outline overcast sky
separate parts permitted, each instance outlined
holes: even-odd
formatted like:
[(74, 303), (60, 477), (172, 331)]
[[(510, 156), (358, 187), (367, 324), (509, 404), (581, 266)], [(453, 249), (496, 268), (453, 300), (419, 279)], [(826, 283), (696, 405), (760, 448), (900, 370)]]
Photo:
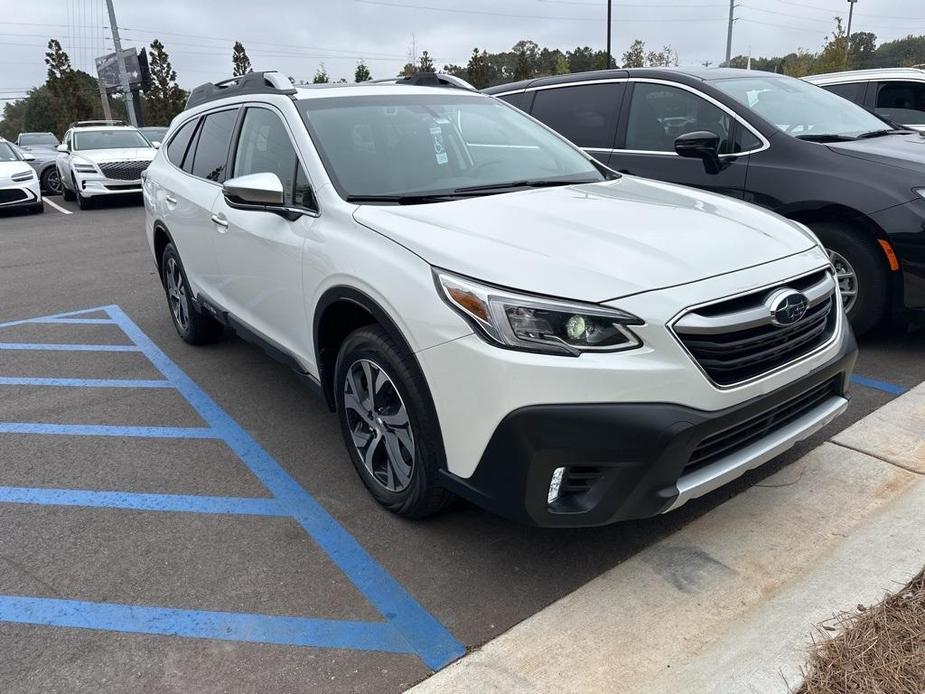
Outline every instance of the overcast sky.
[[(519, 39), (532, 39), (542, 46), (566, 50), (582, 44), (604, 49), (606, 38), (606, 0), (320, 0), (114, 0), (125, 46), (144, 47), (156, 36), (164, 42), (184, 88), (230, 75), (232, 41), (242, 40), (256, 69), (278, 69), (293, 77), (310, 81), (321, 61), (331, 77), (351, 79), (357, 60), (365, 59), (374, 77), (394, 76), (406, 61), (413, 36), (417, 52), (427, 49), (439, 68), (448, 63), (465, 64), (474, 46), (494, 51), (508, 50)], [(93, 56), (112, 51), (104, 0), (5, 0), (0, 15), (0, 100), (16, 96), (45, 81), (44, 48), (49, 36), (60, 39), (74, 65), (91, 72)], [(651, 49), (670, 43), (678, 52), (682, 66), (724, 59), (728, 5), (727, 0), (613, 0), (613, 52), (617, 61), (633, 39), (643, 39)], [(779, 55), (801, 48), (819, 50), (836, 14), (847, 18), (848, 0), (738, 0), (732, 54)], [(872, 31), (881, 42), (911, 34), (925, 34), (925, 3), (921, 0), (858, 0), (852, 31)]]

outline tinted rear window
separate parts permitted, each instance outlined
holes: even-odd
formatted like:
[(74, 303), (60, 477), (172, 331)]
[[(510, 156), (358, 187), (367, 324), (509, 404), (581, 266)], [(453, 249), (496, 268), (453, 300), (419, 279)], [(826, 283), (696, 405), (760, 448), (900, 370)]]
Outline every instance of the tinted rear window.
[(576, 144), (582, 147), (613, 148), (616, 114), (619, 104), (619, 95), (623, 85), (612, 83), (599, 84), (537, 90), (531, 114)]
[(824, 85), (823, 88), (830, 92), (856, 103), (860, 103), (863, 92), (861, 89), (862, 86), (867, 86), (857, 83), (849, 83), (845, 84), (840, 84)]
[(213, 181), (220, 182), (224, 180), (230, 142), (237, 115), (237, 109), (233, 109), (210, 114), (205, 117), (198, 139), (192, 169), (193, 175)]
[(182, 126), (172, 138), (166, 149), (166, 155), (168, 160), (176, 166), (181, 167), (191, 139), (195, 131), (195, 127), (199, 119), (193, 119)]

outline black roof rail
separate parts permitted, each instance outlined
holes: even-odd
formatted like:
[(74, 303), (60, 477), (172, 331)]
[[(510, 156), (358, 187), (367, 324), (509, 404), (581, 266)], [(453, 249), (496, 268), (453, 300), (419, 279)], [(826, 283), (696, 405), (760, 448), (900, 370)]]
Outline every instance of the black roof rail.
[(264, 94), (295, 95), (297, 91), (289, 80), (277, 71), (266, 71), (262, 72), (250, 72), (242, 76), (234, 77), (214, 83), (206, 83), (195, 88), (191, 91), (186, 104), (187, 109), (215, 100), (231, 96), (251, 94)]

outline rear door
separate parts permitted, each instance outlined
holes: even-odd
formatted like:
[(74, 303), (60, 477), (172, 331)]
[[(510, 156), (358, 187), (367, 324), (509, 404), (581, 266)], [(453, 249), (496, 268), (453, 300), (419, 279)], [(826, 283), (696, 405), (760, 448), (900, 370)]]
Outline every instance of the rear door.
[(896, 123), (925, 131), (925, 82), (892, 80), (874, 83), (874, 109), (875, 113)]
[(597, 82), (589, 84), (554, 86), (537, 89), (533, 99), (530, 114), (582, 148), (604, 164), (608, 164), (614, 144), (617, 124), (625, 86), (624, 82)]
[(304, 212), (293, 220), (274, 212), (230, 207), (221, 194), (215, 199), (212, 215), (216, 227), (215, 247), (220, 273), (221, 299), (223, 306), (257, 333), (291, 353), (304, 353), (309, 340), (302, 290), (302, 251), (307, 237), (317, 220), (317, 209), (305, 168), (300, 160), (289, 128), (281, 114), (269, 105), (246, 107), (241, 121), (228, 178), (260, 173), (276, 174), (283, 186), (285, 206)]
[(163, 210), (164, 221), (177, 247), (194, 294), (204, 293), (208, 296), (218, 298), (220, 288), (217, 281), (218, 265), (215, 259), (214, 243), (218, 232), (210, 218), (215, 200), (221, 193), (221, 183), (224, 179), (230, 143), (238, 111), (237, 107), (215, 111), (190, 120), (180, 128), (166, 145), (165, 155), (170, 164), (160, 178), (160, 189), (156, 195), (158, 208)]
[[(629, 104), (623, 110), (615, 148), (609, 162), (610, 167), (624, 173), (696, 187), (736, 197), (742, 197), (745, 184), (749, 154), (761, 148), (763, 143), (751, 130), (739, 124), (730, 110), (703, 94), (686, 86), (661, 82), (636, 81), (630, 84), (628, 96)], [(718, 173), (708, 173), (702, 160), (679, 157), (674, 150), (675, 139), (681, 135), (698, 131), (708, 131), (718, 135), (722, 167)]]
[(844, 83), (825, 85), (820, 85), (824, 89), (861, 106), (865, 107), (866, 94), (868, 85), (868, 82), (852, 82), (848, 83)]

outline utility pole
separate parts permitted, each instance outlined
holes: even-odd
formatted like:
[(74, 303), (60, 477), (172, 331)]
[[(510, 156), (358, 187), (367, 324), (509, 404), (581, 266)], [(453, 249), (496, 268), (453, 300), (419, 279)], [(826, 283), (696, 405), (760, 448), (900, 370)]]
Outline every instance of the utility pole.
[(727, 33), (725, 64), (728, 68), (731, 59), (733, 26), (735, 20), (734, 11), (736, 7), (735, 0), (730, 0), (729, 7), (729, 13)]
[(612, 21), (612, 0), (607, 0), (607, 18), (606, 47), (608, 63), (607, 65), (607, 69), (611, 69), (614, 63), (612, 55), (611, 43)]
[(113, 0), (106, 0), (117, 64), (121, 86), (125, 98), (127, 114), (130, 122), (133, 126), (137, 127), (137, 122), (133, 95), (129, 85), (127, 72), (124, 61), (119, 33), (113, 4)]
[(98, 75), (97, 82), (99, 88), (102, 107), (105, 120), (111, 120), (112, 116), (107, 94), (104, 86)]
[(847, 27), (845, 52), (844, 69), (848, 69), (850, 49), (851, 31), (853, 12), (853, 7), (857, 0), (848, 0), (849, 6), (849, 15)]

